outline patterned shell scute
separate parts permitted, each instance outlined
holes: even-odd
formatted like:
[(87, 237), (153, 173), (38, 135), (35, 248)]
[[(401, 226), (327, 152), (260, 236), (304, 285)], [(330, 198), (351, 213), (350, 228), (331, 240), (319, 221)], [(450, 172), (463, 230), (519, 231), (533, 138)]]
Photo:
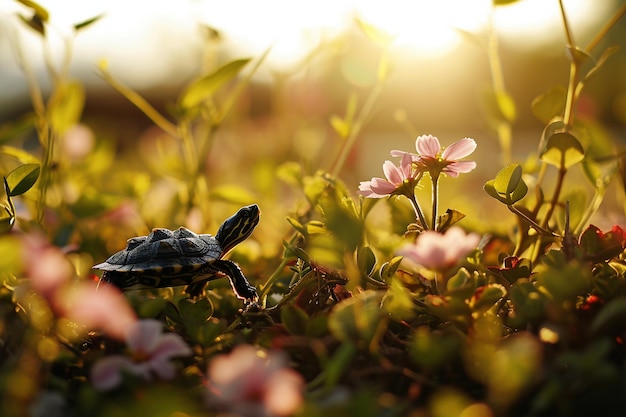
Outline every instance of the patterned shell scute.
[(156, 228), (147, 236), (136, 237), (128, 239), (126, 248), (114, 254), (103, 263), (96, 266), (100, 269), (120, 272), (131, 271), (159, 271), (165, 269), (178, 270), (183, 267), (195, 269), (207, 263), (211, 263), (223, 255), (223, 251), (219, 243), (212, 235), (206, 234), (199, 235), (182, 227), (174, 231), (162, 228)]

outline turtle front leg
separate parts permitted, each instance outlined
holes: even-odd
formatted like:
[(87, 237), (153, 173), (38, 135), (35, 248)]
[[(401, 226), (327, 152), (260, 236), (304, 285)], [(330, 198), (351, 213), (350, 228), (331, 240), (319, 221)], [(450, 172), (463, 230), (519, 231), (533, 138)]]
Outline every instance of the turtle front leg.
[(234, 292), (237, 297), (244, 300), (248, 304), (258, 302), (258, 293), (255, 287), (251, 285), (237, 264), (234, 261), (219, 259), (210, 264), (212, 268), (227, 275), (229, 279)]

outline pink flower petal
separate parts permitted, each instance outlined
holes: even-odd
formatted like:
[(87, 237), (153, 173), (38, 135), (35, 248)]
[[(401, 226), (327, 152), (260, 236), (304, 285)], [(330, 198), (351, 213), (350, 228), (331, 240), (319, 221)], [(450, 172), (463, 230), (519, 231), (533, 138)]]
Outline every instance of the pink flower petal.
[(471, 154), (476, 149), (477, 145), (474, 139), (468, 138), (464, 138), (448, 146), (443, 152), (441, 157), (445, 160), (452, 161), (460, 159), (465, 157)]
[(90, 378), (93, 386), (98, 390), (109, 390), (119, 385), (122, 381), (122, 370), (127, 370), (131, 368), (133, 364), (132, 360), (127, 357), (119, 355), (105, 357), (96, 362), (91, 369)]
[(172, 333), (166, 333), (161, 336), (150, 353), (152, 359), (159, 360), (163, 358), (168, 360), (173, 357), (188, 356), (192, 354), (192, 350), (178, 334)]
[(431, 135), (421, 135), (416, 140), (416, 148), (419, 154), (426, 157), (436, 158), (441, 150), (441, 146), (438, 139)]
[(403, 180), (401, 171), (393, 162), (389, 161), (385, 161), (383, 165), (383, 171), (387, 179), (394, 187), (402, 183)]
[(160, 321), (152, 319), (144, 319), (135, 323), (135, 325), (131, 328), (129, 330), (126, 336), (126, 341), (129, 348), (135, 352), (142, 352), (147, 354), (151, 354), (159, 342), (163, 333), (162, 324)]
[(371, 182), (371, 188), (373, 192), (377, 195), (382, 197), (391, 195), (395, 190), (396, 186), (387, 181), (383, 180), (379, 178), (373, 178)]
[(476, 168), (476, 162), (472, 161), (457, 161), (452, 163), (445, 168), (441, 171), (444, 172), (453, 177), (457, 177), (459, 173), (466, 173), (471, 171)]

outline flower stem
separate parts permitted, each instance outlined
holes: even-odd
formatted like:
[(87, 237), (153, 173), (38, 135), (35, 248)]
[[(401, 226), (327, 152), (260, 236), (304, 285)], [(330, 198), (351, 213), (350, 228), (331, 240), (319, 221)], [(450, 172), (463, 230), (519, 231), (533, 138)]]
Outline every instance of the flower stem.
[(280, 276), (287, 265), (292, 259), (285, 257), (278, 266), (273, 273), (262, 287), (260, 291), (259, 298), (262, 307), (265, 308), (268, 294), (274, 283)]
[(410, 194), (412, 195), (407, 195), (407, 196), (411, 202), (414, 208), (415, 213), (421, 224), (424, 229), (427, 230), (429, 229), (428, 223), (426, 220), (420, 205), (416, 198), (414, 194)]
[(432, 183), (432, 230), (437, 231), (438, 208), (438, 176), (431, 177)]
[(567, 169), (563, 167), (561, 167), (558, 172), (558, 176), (556, 185), (548, 211), (541, 225), (543, 228), (547, 228), (549, 220), (552, 216), (558, 202), (564, 179)]
[(332, 170), (331, 171), (331, 175), (335, 177), (339, 174), (344, 165), (348, 155), (354, 144), (362, 128), (369, 117), (378, 98), (382, 92), (383, 87), (383, 83), (379, 81), (374, 87), (361, 110), (357, 119), (352, 127), (348, 136), (344, 143), (339, 156), (335, 162)]

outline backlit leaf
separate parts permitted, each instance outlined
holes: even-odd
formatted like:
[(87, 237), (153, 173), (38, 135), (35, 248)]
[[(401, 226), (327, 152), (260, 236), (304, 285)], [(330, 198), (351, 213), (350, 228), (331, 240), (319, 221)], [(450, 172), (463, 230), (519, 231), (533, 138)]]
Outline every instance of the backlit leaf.
[(40, 171), (40, 164), (26, 164), (18, 167), (8, 174), (6, 179), (10, 190), (10, 196), (15, 196), (20, 195), (28, 191), (36, 182), (39, 177)]
[(54, 129), (59, 133), (63, 133), (80, 121), (84, 106), (85, 98), (85, 94), (83, 86), (77, 82), (70, 82), (58, 88), (51, 99), (48, 107), (50, 121)]
[(84, 29), (89, 26), (101, 19), (101, 18), (105, 15), (101, 14), (83, 21), (76, 24), (74, 24), (74, 29), (77, 31)]
[(531, 106), (531, 110), (534, 116), (541, 121), (546, 124), (556, 116), (562, 116), (564, 111), (567, 93), (567, 90), (561, 86), (556, 86), (535, 98), (532, 102)]
[(359, 249), (357, 253), (357, 264), (359, 267), (361, 273), (366, 276), (370, 276), (376, 264), (376, 258), (374, 253), (370, 247), (364, 246)]
[(583, 147), (580, 143), (572, 134), (565, 132), (559, 132), (552, 135), (547, 139), (544, 150), (541, 154), (541, 160), (557, 167), (566, 169), (583, 160), (585, 155)]
[(346, 342), (357, 342), (362, 341), (369, 345), (379, 328), (382, 313), (380, 306), (383, 295), (376, 291), (369, 290), (361, 293), (353, 297), (345, 299), (336, 306), (330, 316), (328, 325), (331, 332), (338, 340)]
[(227, 83), (236, 77), (245, 66), (250, 62), (249, 58), (232, 61), (219, 68), (215, 71), (193, 82), (183, 93), (179, 101), (181, 106), (186, 109), (193, 107), (212, 97), (217, 91)]
[(496, 190), (499, 194), (509, 195), (517, 188), (520, 181), (522, 177), (522, 170), (520, 165), (515, 164), (508, 165), (498, 172), (494, 182), (494, 186)]

